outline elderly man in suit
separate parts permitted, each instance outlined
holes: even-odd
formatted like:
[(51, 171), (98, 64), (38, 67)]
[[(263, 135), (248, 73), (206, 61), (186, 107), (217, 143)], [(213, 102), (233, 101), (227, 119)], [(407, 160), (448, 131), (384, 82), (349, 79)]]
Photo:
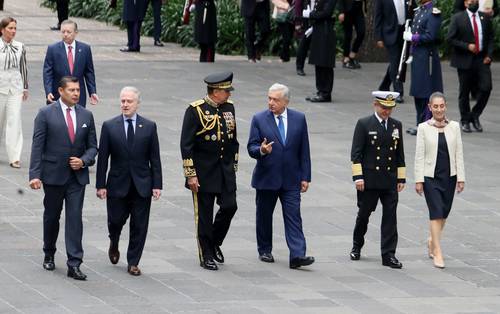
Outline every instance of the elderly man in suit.
[(396, 79), (404, 40), (403, 39), (404, 26), (407, 19), (411, 19), (408, 13), (413, 11), (411, 6), (409, 9), (407, 0), (377, 0), (375, 5), (374, 30), (377, 47), (382, 48), (386, 47), (389, 57), (389, 64), (385, 75), (379, 87), (380, 91), (389, 91), (392, 83), (394, 91), (400, 94), (397, 99), (397, 103), (402, 103), (404, 94), (403, 83)]
[[(260, 61), (263, 50), (271, 30), (270, 17), (270, 0), (241, 0), (241, 15), (244, 19), (245, 39), (245, 43), (247, 51), (248, 61), (254, 63)], [(256, 31), (255, 27), (257, 23), (260, 34), (257, 41)]]
[(29, 184), (32, 189), (40, 189), (43, 183), (44, 194), (43, 235), (45, 257), (43, 264), (44, 269), (51, 271), (55, 269), (54, 255), (56, 251), (56, 243), (59, 231), (59, 221), (63, 204), (65, 202), (65, 238), (68, 270), (67, 276), (79, 280), (86, 280), (86, 275), (79, 269), (83, 259), (82, 236), (83, 231), (82, 214), (85, 187), (89, 182), (89, 167), (95, 163), (95, 157), (97, 153), (97, 144), (93, 114), (78, 104), (80, 89), (77, 77), (62, 77), (58, 91), (61, 96), (58, 101), (41, 109), (35, 118), (29, 174)]
[(80, 94), (79, 105), (86, 107), (86, 95), (85, 86), (90, 96), (90, 103), (93, 105), (97, 104), (99, 100), (96, 89), (95, 75), (91, 49), (89, 45), (75, 40), (78, 33), (78, 28), (76, 22), (69, 20), (65, 20), (61, 25), (62, 41), (56, 43), (49, 46), (46, 53), (43, 69), (43, 81), (47, 102), (49, 104), (55, 101), (59, 98), (58, 85), (62, 77), (67, 76), (73, 76), (78, 78), (81, 90)]
[[(96, 180), (97, 196), (101, 199), (107, 199), (108, 225), (110, 244), (108, 255), (112, 264), (117, 264), (120, 256), (118, 245), (121, 232), (126, 221), (130, 215), (130, 237), (127, 255), (128, 271), (131, 275), (138, 276), (142, 273), (138, 266), (146, 240), (151, 202), (152, 197), (156, 200), (160, 198), (162, 186), (162, 172), (156, 123), (137, 114), (137, 109), (140, 102), (140, 91), (134, 87), (124, 87), (120, 94), (120, 105), (122, 114), (103, 123), (100, 139)], [(107, 175), (108, 159), (111, 159), (110, 170)]]
[(272, 216), (278, 197), (282, 205), (285, 228), (286, 241), (290, 251), (289, 260), (289, 267), (293, 269), (313, 264), (314, 260), (313, 256), (306, 256), (306, 243), (302, 228), (302, 221), (300, 211), (300, 193), (307, 192), (311, 178), (311, 165), (308, 134), (306, 119), (303, 113), (288, 108), (289, 98), (289, 90), (287, 86), (275, 82), (268, 91), (268, 103), (269, 109), (258, 113), (252, 119), (249, 138), (247, 147), (249, 155), (257, 161), (252, 178), (252, 185), (256, 190), (256, 228), (259, 259), (264, 262), (273, 263), (274, 259), (272, 252)]
[[(471, 133), (470, 122), (478, 133), (483, 131), (479, 118), (486, 106), (492, 89), (492, 79), (490, 66), (492, 61), (492, 57), (494, 46), (494, 32), (492, 23), (490, 18), (482, 12), (478, 12), (479, 6), (478, 0), (465, 0), (464, 3), (467, 9), (452, 16), (449, 27), (447, 36), (447, 40), (453, 48), (453, 53), (451, 59), (451, 66), (456, 68), (459, 81), (459, 104), (462, 132)], [(476, 98), (476, 104), (471, 111), (469, 96), (471, 89), (477, 85)]]

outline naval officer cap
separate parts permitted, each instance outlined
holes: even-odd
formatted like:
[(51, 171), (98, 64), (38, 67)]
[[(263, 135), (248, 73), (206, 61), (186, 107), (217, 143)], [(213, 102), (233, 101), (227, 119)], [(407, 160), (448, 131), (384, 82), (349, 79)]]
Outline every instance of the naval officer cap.
[(385, 91), (374, 91), (373, 90), (372, 95), (378, 103), (384, 107), (391, 108), (392, 108), (396, 106), (396, 99), (401, 95), (397, 92)]
[(234, 89), (231, 84), (232, 84), (233, 74), (232, 72), (223, 72), (219, 73), (215, 73), (208, 76), (204, 78), (204, 82), (206, 83), (208, 87), (215, 89), (224, 89), (222, 90), (230, 91), (234, 90)]

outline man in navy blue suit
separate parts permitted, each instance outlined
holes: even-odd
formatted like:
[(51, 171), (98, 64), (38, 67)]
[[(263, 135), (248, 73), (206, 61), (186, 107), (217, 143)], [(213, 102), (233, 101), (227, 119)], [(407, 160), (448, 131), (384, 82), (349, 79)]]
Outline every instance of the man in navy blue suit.
[(49, 46), (46, 53), (43, 69), (43, 81), (47, 102), (49, 104), (55, 101), (59, 98), (58, 85), (62, 77), (67, 76), (73, 76), (78, 78), (81, 91), (78, 104), (84, 107), (86, 106), (86, 88), (90, 96), (90, 103), (93, 105), (97, 104), (99, 100), (96, 90), (95, 74), (91, 50), (90, 46), (84, 43), (75, 40), (78, 33), (77, 25), (74, 21), (66, 20), (61, 24), (62, 41), (56, 43)]
[(311, 178), (311, 166), (308, 133), (306, 119), (303, 113), (287, 108), (289, 101), (289, 90), (287, 86), (276, 83), (270, 87), (268, 94), (268, 101), (269, 109), (255, 114), (252, 120), (248, 144), (247, 148), (250, 156), (258, 161), (253, 172), (252, 185), (256, 190), (256, 228), (259, 259), (264, 262), (274, 263), (274, 258), (272, 254), (272, 216), (278, 197), (282, 205), (285, 228), (286, 241), (290, 251), (289, 266), (293, 269), (314, 263), (314, 258), (306, 255), (306, 243), (302, 228), (302, 221), (300, 213), (300, 193), (307, 192)]
[(83, 256), (82, 239), (83, 228), (82, 219), (82, 211), (85, 191), (85, 187), (89, 182), (89, 167), (95, 163), (95, 157), (97, 153), (97, 144), (94, 121), (92, 113), (77, 104), (80, 91), (78, 79), (74, 77), (62, 77), (58, 91), (61, 96), (58, 101), (41, 109), (35, 118), (33, 136), (29, 174), (29, 184), (32, 189), (39, 189), (43, 186), (44, 193), (43, 236), (45, 258), (43, 264), (44, 269), (51, 271), (55, 269), (54, 257), (56, 250), (56, 243), (59, 231), (59, 221), (63, 204), (65, 202), (65, 238), (68, 270), (67, 276), (79, 280), (86, 280), (86, 275), (80, 271)]
[[(134, 87), (124, 87), (120, 94), (120, 104), (122, 114), (103, 123), (99, 145), (99, 150), (96, 180), (97, 196), (102, 199), (107, 199), (108, 225), (110, 244), (108, 252), (109, 258), (112, 264), (117, 264), (120, 256), (118, 245), (121, 232), (124, 225), (130, 215), (130, 237), (127, 255), (129, 275), (138, 276), (142, 274), (138, 266), (145, 244), (148, 226), (151, 201), (152, 196), (156, 201), (160, 197), (162, 186), (162, 172), (156, 123), (137, 114), (137, 109), (140, 102), (140, 94), (138, 89)], [(107, 174), (109, 158), (111, 159), (110, 170)]]

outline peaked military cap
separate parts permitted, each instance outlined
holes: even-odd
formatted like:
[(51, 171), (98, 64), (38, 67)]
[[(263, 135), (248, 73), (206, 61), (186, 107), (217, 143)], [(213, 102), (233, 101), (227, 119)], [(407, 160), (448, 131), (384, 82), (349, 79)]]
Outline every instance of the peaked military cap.
[(229, 91), (235, 90), (234, 89), (231, 84), (232, 84), (233, 74), (232, 72), (222, 72), (220, 73), (216, 73), (209, 75), (208, 76), (204, 78), (204, 82), (206, 83), (208, 87), (216, 89), (221, 89)]
[(396, 106), (396, 99), (401, 95), (397, 92), (385, 91), (373, 91), (372, 94), (377, 102), (381, 105), (385, 107), (391, 108)]

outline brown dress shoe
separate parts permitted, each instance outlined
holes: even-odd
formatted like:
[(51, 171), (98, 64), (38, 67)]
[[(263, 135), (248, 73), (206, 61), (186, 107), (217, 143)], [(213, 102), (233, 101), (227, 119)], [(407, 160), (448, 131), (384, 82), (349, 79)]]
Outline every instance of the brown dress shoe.
[(119, 260), (120, 256), (120, 253), (118, 249), (118, 243), (116, 243), (110, 242), (110, 246), (108, 250), (108, 254), (110, 262), (113, 264), (117, 264)]
[(141, 274), (141, 272), (139, 268), (138, 267), (138, 266), (133, 265), (129, 265), (128, 268), (128, 273), (133, 276), (140, 276)]

